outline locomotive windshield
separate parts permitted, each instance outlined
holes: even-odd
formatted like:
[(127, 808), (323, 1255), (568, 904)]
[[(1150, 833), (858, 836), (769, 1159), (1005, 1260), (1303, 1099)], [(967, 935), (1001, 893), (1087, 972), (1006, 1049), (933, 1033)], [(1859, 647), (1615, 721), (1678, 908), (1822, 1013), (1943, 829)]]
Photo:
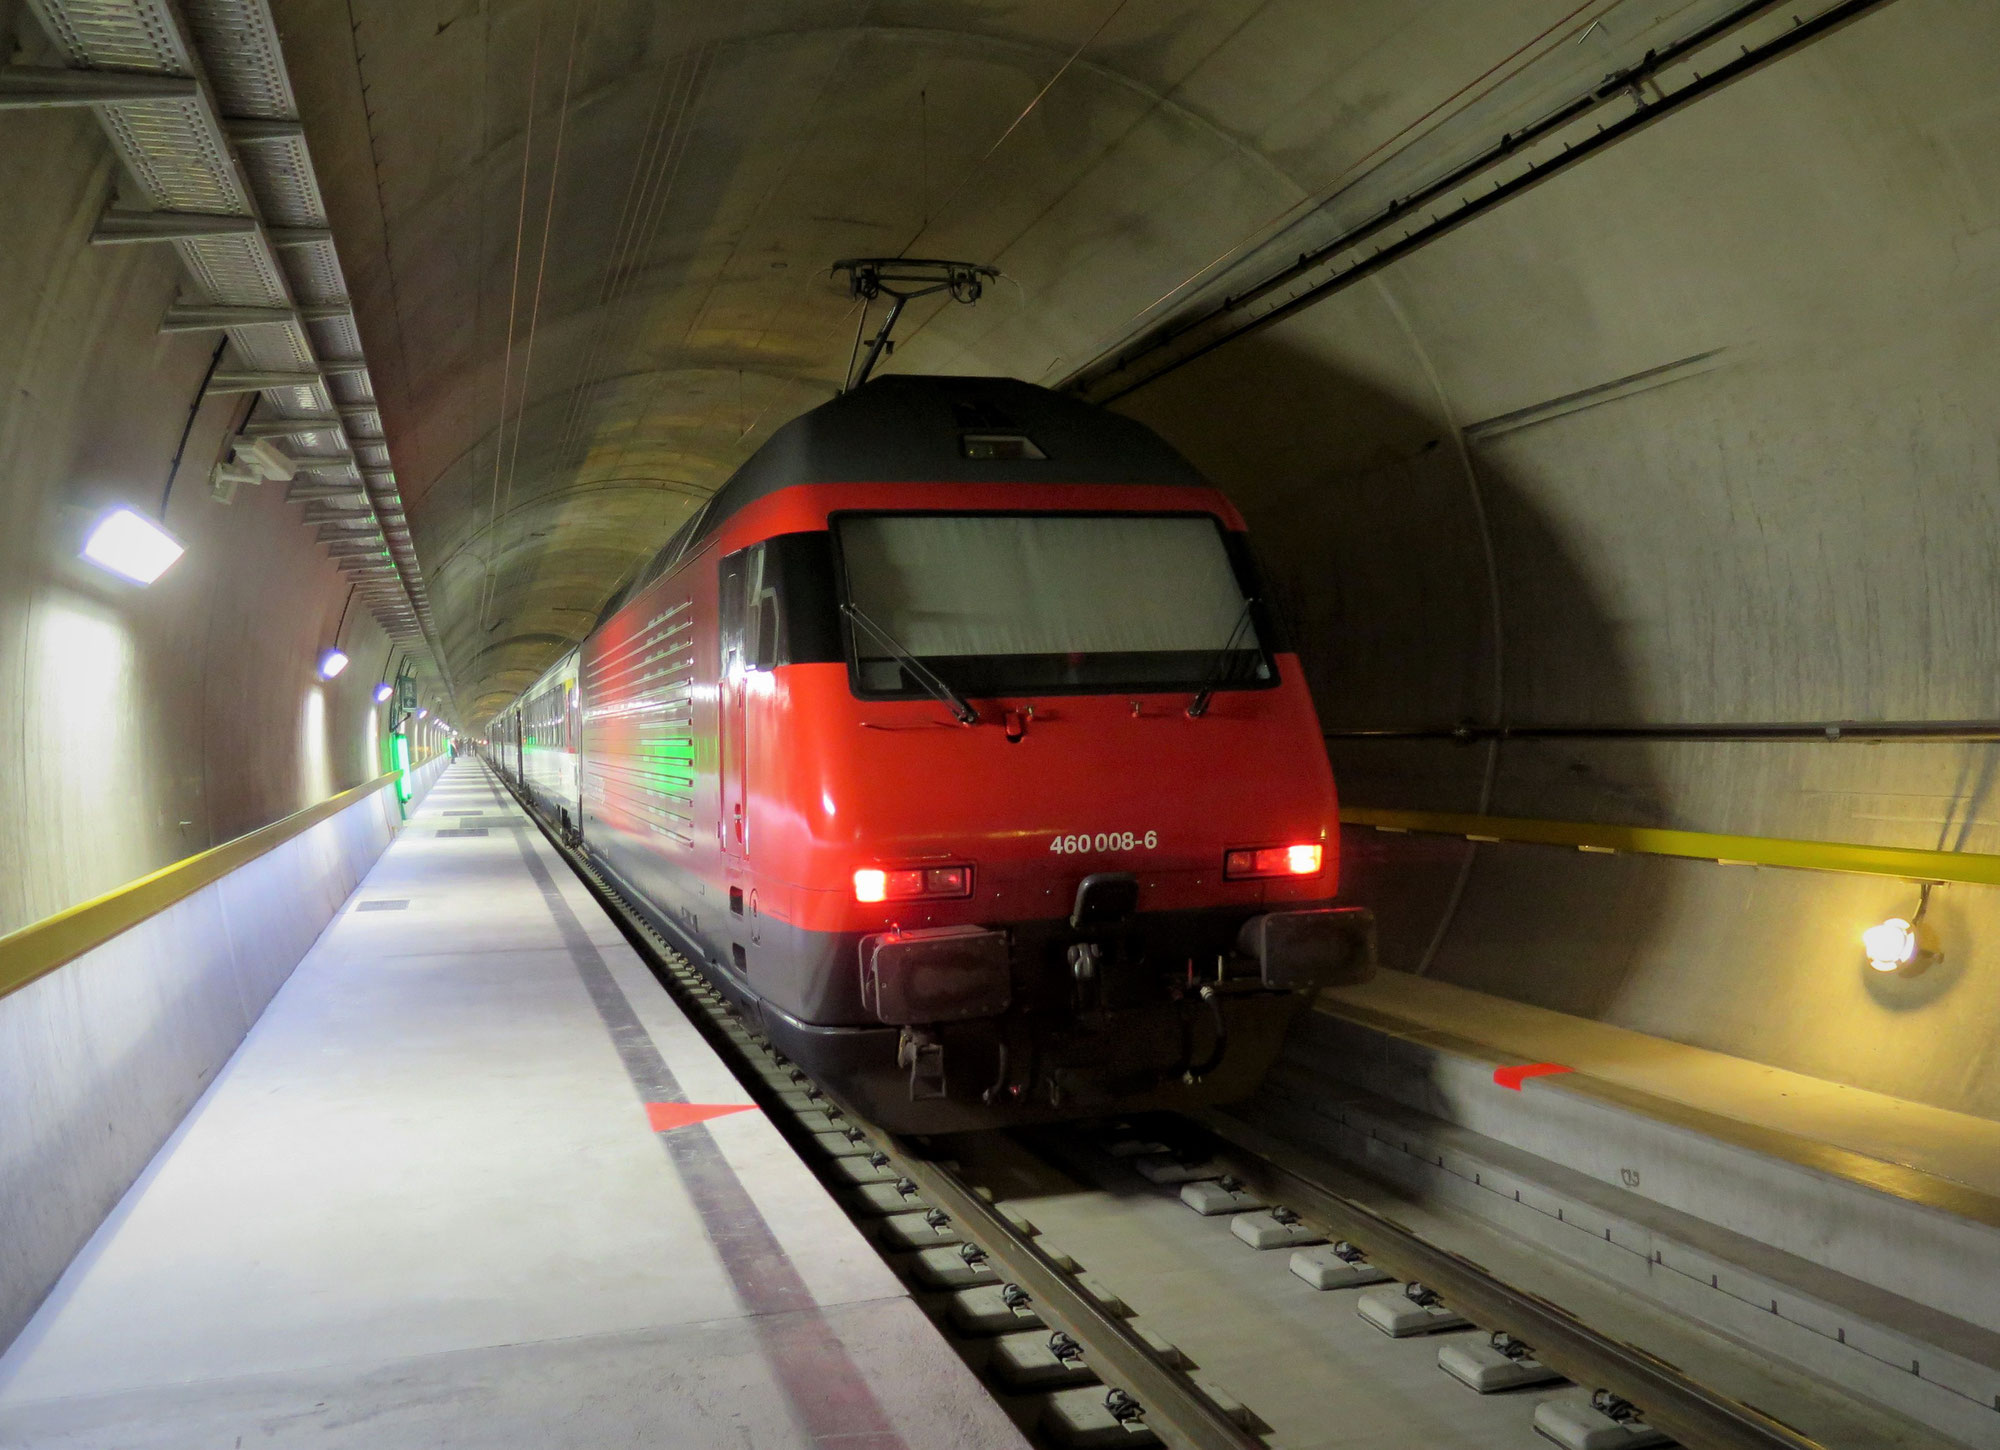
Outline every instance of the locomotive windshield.
[(909, 657), (962, 694), (1200, 689), (1275, 684), (1275, 672), (1220, 525), (1213, 517), (1059, 514), (849, 514), (834, 519), (847, 603), (865, 617), (866, 627), (848, 630), (857, 685), (867, 695), (923, 694)]

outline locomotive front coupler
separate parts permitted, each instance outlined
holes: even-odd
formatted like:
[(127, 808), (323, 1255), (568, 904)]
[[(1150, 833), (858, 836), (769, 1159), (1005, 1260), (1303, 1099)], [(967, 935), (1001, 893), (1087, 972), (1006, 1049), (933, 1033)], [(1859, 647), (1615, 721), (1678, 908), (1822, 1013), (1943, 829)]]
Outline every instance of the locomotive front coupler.
[(897, 1047), (897, 1066), (908, 1071), (908, 1097), (912, 1102), (946, 1098), (949, 1094), (945, 1075), (944, 1042), (935, 1030), (922, 1026), (904, 1026), (899, 1036)]
[(1075, 1009), (1080, 1013), (1095, 1011), (1106, 1005), (1105, 964), (1123, 969), (1129, 962), (1130, 933), (1138, 896), (1137, 877), (1130, 872), (1096, 872), (1085, 876), (1078, 885), (1068, 925), (1080, 939), (1067, 946), (1065, 957), (1073, 983)]

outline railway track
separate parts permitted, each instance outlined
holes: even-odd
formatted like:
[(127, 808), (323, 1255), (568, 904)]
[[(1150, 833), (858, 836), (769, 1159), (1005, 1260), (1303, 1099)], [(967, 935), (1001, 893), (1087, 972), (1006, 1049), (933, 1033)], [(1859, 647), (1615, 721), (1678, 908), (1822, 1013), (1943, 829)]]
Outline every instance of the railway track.
[[(924, 1141), (899, 1139), (859, 1119), (786, 1060), (533, 810), (529, 812), (809, 1164), (857, 1219), (936, 1322), (1030, 1437), (1045, 1445), (1297, 1450), (1312, 1444), (1532, 1445), (1541, 1436), (1586, 1450), (1674, 1443), (1725, 1450), (1814, 1450), (1819, 1442), (1491, 1273), (1472, 1260), (1339, 1191), (1321, 1163), (1230, 1113)], [(1253, 1321), (1224, 1356), (1246, 1380), (1225, 1389), (1174, 1338), (1203, 1335), (1201, 1319), (1134, 1312), (1115, 1284), (1124, 1273), (1131, 1293), (1198, 1260), (1214, 1269), (1239, 1318), (1246, 1303)], [(1408, 1439), (1352, 1425), (1341, 1405), (1360, 1396), (1407, 1416)], [(1507, 1393), (1475, 1395), (1471, 1378), (1522, 1382)], [(1466, 1388), (1439, 1374), (1450, 1349)], [(1324, 1288), (1300, 1282), (1315, 1265)]]

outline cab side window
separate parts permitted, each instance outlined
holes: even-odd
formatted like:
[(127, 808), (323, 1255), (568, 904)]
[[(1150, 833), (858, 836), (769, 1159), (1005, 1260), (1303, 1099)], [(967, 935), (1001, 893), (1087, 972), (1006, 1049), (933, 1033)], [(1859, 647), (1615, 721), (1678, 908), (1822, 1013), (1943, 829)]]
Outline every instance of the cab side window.
[(746, 665), (751, 668), (768, 669), (788, 661), (785, 651), (782, 603), (774, 561), (767, 545), (761, 543), (746, 551), (746, 612), (745, 629)]
[(719, 596), (721, 667), (726, 674), (738, 660), (745, 669), (767, 669), (784, 662), (782, 612), (775, 569), (767, 569), (767, 544), (759, 543), (724, 557), (720, 562)]
[(718, 609), (720, 668), (722, 676), (727, 677), (736, 669), (743, 651), (745, 615), (745, 567), (748, 549), (724, 556), (719, 562), (719, 586)]
[(726, 674), (735, 662), (748, 669), (770, 669), (780, 665), (841, 660), (829, 536), (823, 531), (779, 535), (723, 557), (719, 564), (719, 593), (721, 668)]

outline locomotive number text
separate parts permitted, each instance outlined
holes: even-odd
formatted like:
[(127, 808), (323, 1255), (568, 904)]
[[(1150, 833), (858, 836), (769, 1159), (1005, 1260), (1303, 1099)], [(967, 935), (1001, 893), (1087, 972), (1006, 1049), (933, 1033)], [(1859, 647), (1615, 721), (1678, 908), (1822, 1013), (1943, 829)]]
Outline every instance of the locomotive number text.
[(1158, 845), (1158, 832), (1149, 830), (1141, 833), (1129, 831), (1058, 835), (1053, 838), (1049, 848), (1053, 854), (1070, 854), (1098, 851), (1156, 849)]

